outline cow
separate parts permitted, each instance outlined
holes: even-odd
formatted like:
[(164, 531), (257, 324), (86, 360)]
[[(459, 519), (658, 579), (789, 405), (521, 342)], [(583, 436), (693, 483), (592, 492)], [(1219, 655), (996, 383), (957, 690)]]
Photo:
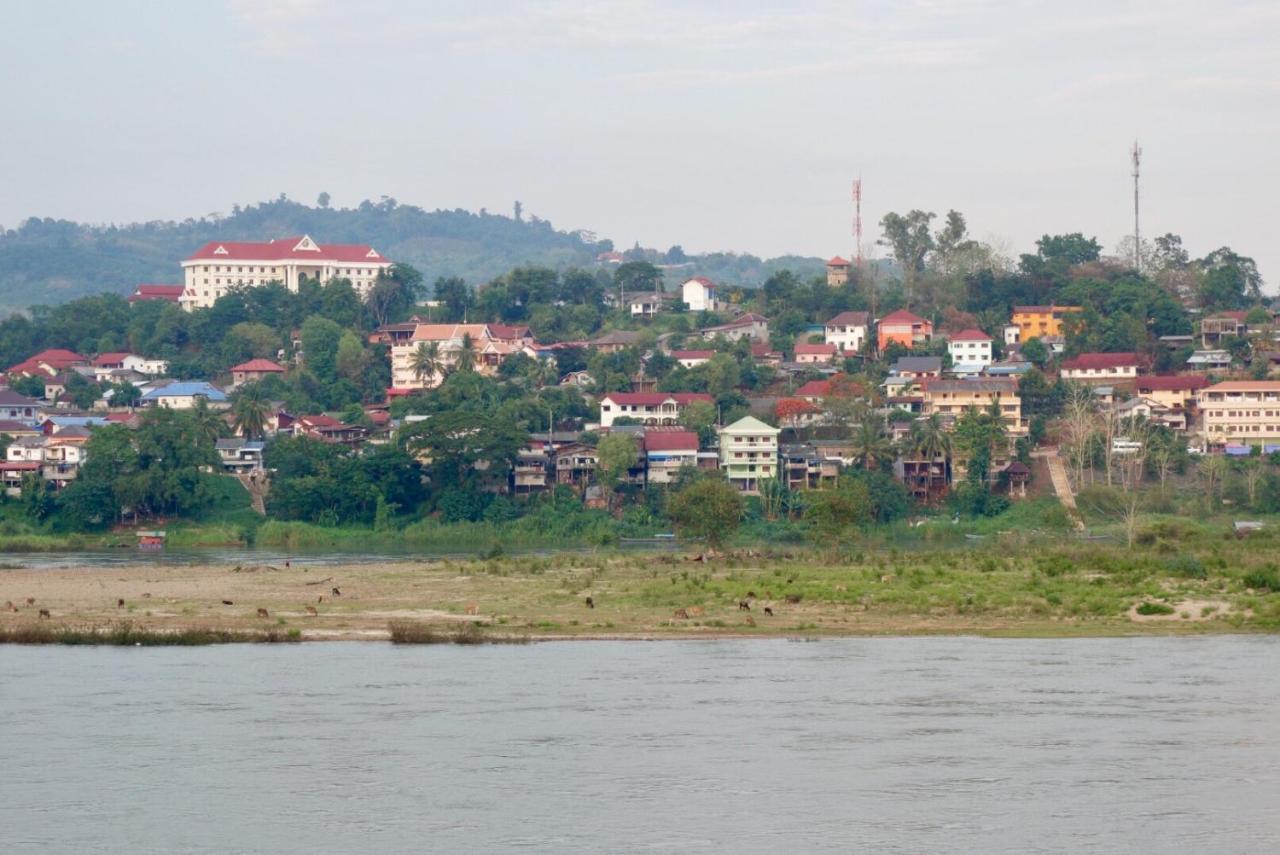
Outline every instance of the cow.
[(305, 611), (308, 616), (317, 616), (318, 612), (316, 608), (312, 606), (306, 606)]
[(50, 619), (51, 617), (50, 611), (43, 608), (39, 610), (39, 619)]
[(703, 617), (705, 614), (705, 608), (698, 606), (691, 607), (687, 607), (686, 611), (689, 617)]
[(7, 611), (13, 612), (17, 612), (18, 610), (17, 606), (14, 605), (12, 601), (7, 601), (5, 607)]
[(680, 608), (682, 609), (676, 609), (673, 613), (673, 617), (679, 619), (688, 619), (689, 615), (686, 609)]
[(789, 594), (785, 596), (785, 601), (790, 604), (798, 604), (801, 600), (801, 595), (797, 594)]
[(595, 606), (593, 598), (594, 597), (588, 596), (585, 599), (585, 604), (588, 609), (594, 609)]
[(474, 603), (470, 603), (465, 606), (465, 614), (473, 616), (478, 614), (479, 610), (478, 604)]
[(739, 601), (738, 606), (738, 611), (744, 611), (751, 612), (751, 606), (749, 601), (744, 599)]
[(765, 606), (763, 611), (766, 616), (773, 616), (774, 613), (771, 607)]
[(341, 596), (341, 592), (339, 588), (335, 586), (331, 588), (331, 593), (333, 597)]
[(29, 606), (33, 606), (36, 601), (34, 597), (26, 597), (26, 604)]
[(223, 599), (221, 601), (223, 605), (231, 606), (234, 605), (234, 601), (233, 601), (229, 599)]
[(257, 617), (262, 618), (269, 618), (269, 613), (267, 609), (261, 607), (257, 609)]
[(125, 600), (122, 598), (118, 598), (116, 605), (117, 609), (123, 608), (125, 605)]

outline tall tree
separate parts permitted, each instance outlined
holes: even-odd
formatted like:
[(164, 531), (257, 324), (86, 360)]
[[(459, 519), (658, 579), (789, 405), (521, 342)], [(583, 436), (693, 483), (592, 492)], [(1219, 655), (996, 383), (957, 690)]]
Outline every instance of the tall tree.
[(931, 212), (925, 212), (917, 209), (903, 215), (893, 212), (885, 214), (881, 221), (883, 236), (880, 243), (889, 247), (903, 270), (906, 306), (910, 308), (919, 273), (924, 270), (924, 262), (929, 252), (934, 249), (935, 243), (930, 230), (930, 222), (937, 216)]

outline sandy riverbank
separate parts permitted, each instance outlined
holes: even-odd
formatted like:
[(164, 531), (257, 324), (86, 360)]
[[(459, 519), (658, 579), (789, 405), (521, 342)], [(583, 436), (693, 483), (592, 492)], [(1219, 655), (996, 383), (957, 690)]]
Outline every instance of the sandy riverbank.
[(603, 556), (564, 554), (488, 561), (390, 561), (337, 565), (212, 565), (0, 570), (0, 627), (40, 621), (47, 625), (106, 626), (124, 619), (144, 629), (297, 630), (308, 640), (387, 638), (391, 621), (411, 621), (447, 628), (478, 620), (492, 633), (544, 638), (640, 638), (794, 635), (918, 634), (925, 633), (1055, 636), (1253, 629), (1252, 614), (1222, 595), (1209, 598), (1180, 579), (1169, 600), (1195, 604), (1158, 618), (1134, 613), (1132, 604), (1147, 599), (1140, 589), (1107, 591), (1113, 605), (1094, 606), (1100, 587), (1095, 580), (1079, 589), (1091, 598), (1087, 610), (1071, 600), (1076, 588), (1025, 591), (1027, 573), (953, 568), (929, 580), (884, 572), (882, 567), (821, 566), (811, 557), (735, 556), (704, 564), (679, 556)]

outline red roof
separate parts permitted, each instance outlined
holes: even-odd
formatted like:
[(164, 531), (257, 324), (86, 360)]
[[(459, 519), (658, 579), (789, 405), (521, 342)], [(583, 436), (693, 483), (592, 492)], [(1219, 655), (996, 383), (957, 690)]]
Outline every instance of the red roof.
[(102, 353), (93, 359), (92, 364), (96, 367), (107, 367), (122, 364), (124, 359), (134, 354), (127, 352)]
[[(49, 376), (54, 376), (60, 371), (73, 366), (88, 363), (87, 359), (79, 354), (68, 350), (60, 349), (47, 349), (30, 357), (26, 360), (9, 368), (7, 373), (28, 374), (40, 373)], [(42, 367), (42, 363), (52, 368), (52, 372)]]
[(619, 404), (649, 406), (657, 406), (672, 399), (683, 406), (696, 401), (704, 401), (710, 403), (714, 400), (711, 395), (704, 393), (656, 393), (615, 392), (604, 395), (602, 400), (607, 399)]
[(162, 300), (177, 303), (184, 290), (184, 285), (154, 284), (141, 284), (136, 287), (134, 293), (127, 299), (130, 303), (147, 300)]
[(681, 430), (673, 431), (646, 431), (643, 442), (646, 452), (681, 450), (697, 451), (699, 447), (698, 434), (692, 431)]
[(750, 348), (751, 353), (753, 357), (767, 357), (772, 355), (776, 355), (776, 351), (772, 350), (771, 346), (767, 343), (753, 343)]
[(900, 309), (880, 319), (880, 325), (890, 324), (895, 325), (913, 325), (929, 323), (928, 321), (904, 309)]
[(858, 311), (846, 311), (840, 313), (825, 322), (825, 326), (866, 326), (869, 321), (869, 313)]
[(1061, 365), (1062, 370), (1076, 370), (1089, 369), (1100, 370), (1139, 365), (1140, 361), (1138, 354), (1131, 352), (1121, 352), (1119, 353), (1083, 353), (1071, 359), (1064, 360)]
[(314, 428), (334, 428), (343, 426), (342, 422), (324, 413), (299, 417), (298, 421), (307, 427)]
[(289, 237), (263, 242), (214, 241), (206, 244), (189, 257), (187, 261), (200, 260), (225, 261), (326, 260), (375, 264), (390, 264), (389, 260), (382, 256), (370, 246), (362, 244), (315, 244), (317, 250), (295, 249), (306, 237)]
[(1149, 391), (1194, 391), (1209, 386), (1209, 379), (1203, 375), (1156, 375), (1142, 378), (1137, 381), (1137, 387), (1140, 392)]
[(716, 352), (713, 350), (680, 350), (671, 352), (671, 356), (678, 360), (706, 359), (708, 360), (714, 356)]
[(282, 373), (286, 370), (282, 366), (270, 360), (262, 358), (256, 358), (232, 367), (231, 372)]
[(1241, 310), (1217, 311), (1206, 319), (1230, 319), (1242, 323), (1246, 320), (1248, 312)]
[(530, 328), (526, 325), (510, 325), (495, 323), (488, 323), (488, 327), (490, 335), (497, 339), (502, 340), (517, 341), (525, 338), (530, 337)]
[(840, 256), (836, 255), (826, 262), (827, 266), (849, 266), (849, 261)]
[(802, 398), (813, 397), (825, 397), (830, 394), (831, 380), (811, 380), (796, 390), (795, 395)]
[(824, 343), (816, 344), (809, 344), (799, 343), (794, 346), (795, 355), (834, 355), (837, 351), (836, 345)]
[(990, 341), (993, 339), (982, 331), (975, 328), (969, 328), (948, 337), (950, 341)]
[(716, 288), (715, 284), (709, 279), (703, 276), (697, 276), (685, 281), (690, 281), (697, 282), (709, 288)]

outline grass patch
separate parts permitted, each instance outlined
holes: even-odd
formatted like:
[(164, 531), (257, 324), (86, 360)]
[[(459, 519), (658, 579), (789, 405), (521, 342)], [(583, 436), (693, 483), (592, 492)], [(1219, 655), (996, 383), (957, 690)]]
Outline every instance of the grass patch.
[(120, 621), (106, 627), (92, 626), (87, 627), (35, 625), (0, 627), (0, 644), (92, 646), (199, 646), (236, 643), (276, 643), (301, 641), (301, 634), (295, 631), (287, 632), (272, 630), (241, 632), (201, 629), (155, 630), (139, 628), (128, 621)]
[(1175, 612), (1174, 608), (1166, 604), (1157, 602), (1145, 601), (1136, 607), (1135, 612), (1139, 615), (1148, 616), (1165, 615), (1169, 615)]
[(467, 645), (490, 644), (517, 644), (528, 643), (529, 639), (525, 636), (495, 635), (489, 633), (478, 622), (467, 622), (456, 628), (443, 629), (439, 626), (415, 621), (391, 621), (388, 625), (391, 640), (393, 644), (450, 644)]

